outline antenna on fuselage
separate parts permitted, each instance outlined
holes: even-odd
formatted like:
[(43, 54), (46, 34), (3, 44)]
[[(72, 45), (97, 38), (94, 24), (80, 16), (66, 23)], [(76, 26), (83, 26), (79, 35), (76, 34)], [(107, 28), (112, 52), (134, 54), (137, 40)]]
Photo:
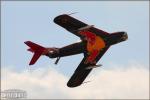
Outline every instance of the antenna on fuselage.
[(83, 82), (82, 84), (88, 83), (92, 81), (85, 81), (87, 82)]
[(79, 12), (75, 12), (71, 13), (66, 15), (70, 15), (78, 13)]

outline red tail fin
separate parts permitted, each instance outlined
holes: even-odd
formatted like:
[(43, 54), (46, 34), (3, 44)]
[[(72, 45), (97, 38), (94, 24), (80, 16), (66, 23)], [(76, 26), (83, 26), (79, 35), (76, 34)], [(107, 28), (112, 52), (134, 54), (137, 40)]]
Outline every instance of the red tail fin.
[(23, 42), (30, 47), (28, 50), (29, 51), (33, 52), (34, 54), (29, 64), (30, 65), (36, 64), (35, 63), (44, 52), (44, 51), (47, 49), (43, 47), (30, 41), (25, 41), (27, 42)]

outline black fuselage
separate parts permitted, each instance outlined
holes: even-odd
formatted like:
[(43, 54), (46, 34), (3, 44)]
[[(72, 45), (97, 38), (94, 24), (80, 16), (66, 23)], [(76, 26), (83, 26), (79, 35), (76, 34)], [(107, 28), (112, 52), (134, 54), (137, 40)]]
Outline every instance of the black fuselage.
[[(72, 44), (61, 48), (57, 48), (59, 52), (50, 53), (46, 56), (49, 56), (51, 58), (61, 57), (73, 55), (82, 53), (87, 52), (86, 48), (87, 42), (88, 41), (84, 40), (83, 41)], [(117, 32), (113, 33), (108, 36), (104, 38), (103, 38), (106, 44), (106, 46), (110, 46), (121, 42), (126, 40), (128, 37), (126, 32)]]

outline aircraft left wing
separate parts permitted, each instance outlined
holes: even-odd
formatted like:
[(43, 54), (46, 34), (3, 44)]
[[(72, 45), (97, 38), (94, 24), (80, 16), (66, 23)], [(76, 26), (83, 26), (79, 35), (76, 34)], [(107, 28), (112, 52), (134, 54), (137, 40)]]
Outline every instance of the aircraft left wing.
[[(79, 65), (70, 79), (67, 84), (68, 87), (75, 87), (81, 85), (90, 72), (91, 72), (92, 68), (90, 69), (85, 69), (88, 67), (93, 65), (86, 64), (84, 63), (88, 56), (89, 55), (85, 54), (83, 59)], [(99, 60), (104, 54), (108, 49), (110, 47), (105, 47), (99, 54), (96, 58), (96, 60), (95, 58), (96, 64)]]
[(86, 29), (87, 29), (91, 32), (102, 37), (102, 38), (107, 36), (110, 34), (102, 30), (96, 28), (92, 25), (89, 25), (81, 21), (77, 20), (77, 19), (70, 16), (66, 14), (62, 14), (64, 15), (60, 15), (55, 18), (54, 17), (54, 22), (64, 28), (70, 32), (74, 34), (82, 39), (85, 38), (80, 34), (77, 32), (81, 31), (83, 28), (83, 30)]

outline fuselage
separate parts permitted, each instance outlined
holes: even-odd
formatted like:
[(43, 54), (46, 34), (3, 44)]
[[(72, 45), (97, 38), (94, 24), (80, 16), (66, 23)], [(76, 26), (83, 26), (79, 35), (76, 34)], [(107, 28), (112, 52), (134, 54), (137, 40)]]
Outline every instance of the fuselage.
[(124, 41), (128, 39), (128, 36), (126, 32), (116, 32), (109, 35), (109, 36), (105, 38), (107, 40), (105, 40), (108, 46), (109, 45), (113, 45)]
[[(87, 46), (88, 42), (85, 40), (80, 41), (82, 42), (78, 42), (67, 46), (61, 48), (57, 48), (58, 50), (56, 53), (55, 51), (52, 53), (50, 53), (46, 56), (49, 56), (51, 58), (61, 57), (73, 55), (82, 53), (87, 52), (88, 52), (87, 50)], [(103, 38), (103, 39), (105, 43), (105, 47), (106, 47), (122, 42), (128, 39), (127, 33), (125, 32), (114, 32), (116, 33), (109, 34), (107, 37)], [(103, 49), (102, 47), (101, 49)]]

